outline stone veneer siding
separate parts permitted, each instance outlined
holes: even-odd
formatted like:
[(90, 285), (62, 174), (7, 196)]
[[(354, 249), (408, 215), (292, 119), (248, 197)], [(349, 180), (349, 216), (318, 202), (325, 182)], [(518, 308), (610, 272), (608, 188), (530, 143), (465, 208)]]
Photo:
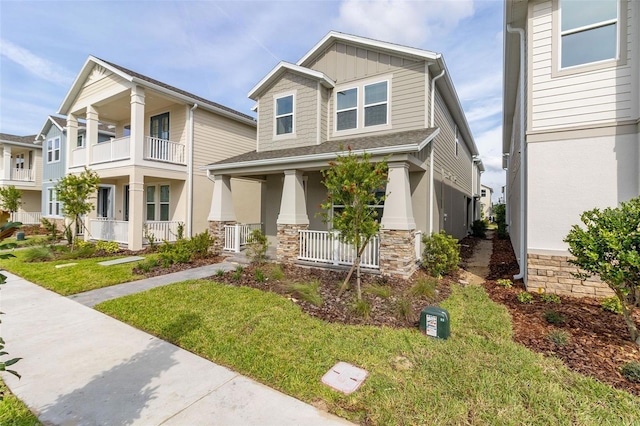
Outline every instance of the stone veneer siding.
[(224, 250), (225, 236), (224, 225), (234, 225), (237, 223), (234, 221), (210, 221), (209, 224), (209, 234), (215, 238), (213, 245), (213, 249), (214, 253), (220, 253)]
[(606, 297), (614, 294), (610, 288), (597, 277), (591, 277), (584, 281), (574, 277), (571, 273), (576, 273), (580, 270), (575, 266), (567, 261), (571, 258), (567, 256), (557, 256), (533, 254), (528, 254), (527, 261), (528, 259), (528, 287), (530, 291), (536, 291), (541, 287), (545, 292), (578, 297)]
[(296, 262), (299, 254), (299, 231), (308, 229), (309, 225), (279, 224), (277, 224), (277, 252), (276, 257), (278, 262), (286, 264), (292, 264)]
[(407, 280), (418, 268), (415, 252), (415, 230), (392, 230), (380, 229), (380, 272), (384, 275), (399, 276)]

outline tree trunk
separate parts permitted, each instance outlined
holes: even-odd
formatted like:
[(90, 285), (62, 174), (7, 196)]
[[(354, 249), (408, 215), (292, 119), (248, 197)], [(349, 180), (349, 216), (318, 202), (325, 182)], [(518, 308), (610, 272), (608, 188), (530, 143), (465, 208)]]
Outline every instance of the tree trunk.
[(623, 316), (631, 337), (631, 339), (636, 345), (640, 346), (640, 333), (632, 317), (632, 315), (634, 304), (630, 304), (631, 308), (627, 308), (626, 301), (624, 295), (620, 292), (616, 290), (616, 294), (621, 303)]
[(338, 292), (338, 297), (340, 297), (345, 290), (352, 275), (355, 268), (357, 268), (357, 286), (358, 300), (361, 300), (360, 277), (360, 261), (362, 254), (368, 243), (370, 239), (367, 239), (365, 243), (359, 248), (357, 255), (356, 260), (349, 271), (349, 272)]

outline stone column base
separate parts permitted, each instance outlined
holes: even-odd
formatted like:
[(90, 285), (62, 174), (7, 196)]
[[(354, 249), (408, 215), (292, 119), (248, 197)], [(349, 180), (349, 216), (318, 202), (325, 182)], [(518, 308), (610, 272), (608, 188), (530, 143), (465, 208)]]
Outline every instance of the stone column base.
[(415, 230), (392, 230), (380, 229), (380, 272), (384, 275), (399, 276), (407, 280), (418, 268), (415, 250)]
[(218, 254), (222, 252), (224, 248), (225, 236), (224, 225), (234, 225), (237, 223), (234, 221), (210, 221), (209, 224), (209, 234), (215, 238), (212, 248), (214, 253)]
[(277, 262), (287, 264), (292, 264), (297, 260), (299, 253), (299, 230), (306, 230), (310, 227), (304, 223), (304, 225), (284, 224), (277, 224), (277, 245), (276, 256)]
[(584, 281), (574, 277), (571, 273), (576, 273), (579, 271), (578, 267), (568, 262), (570, 258), (569, 256), (554, 256), (548, 255), (528, 254), (527, 259), (527, 272), (528, 280), (527, 285), (530, 291), (534, 292), (541, 288), (544, 292), (577, 297), (605, 297), (614, 295), (614, 292), (603, 282), (597, 277), (591, 277)]

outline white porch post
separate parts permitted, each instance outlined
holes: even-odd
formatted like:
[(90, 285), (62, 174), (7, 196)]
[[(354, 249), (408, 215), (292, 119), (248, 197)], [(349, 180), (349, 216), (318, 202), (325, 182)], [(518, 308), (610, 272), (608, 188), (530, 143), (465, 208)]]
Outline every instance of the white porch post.
[(231, 221), (236, 221), (236, 218), (233, 206), (230, 180), (230, 176), (224, 175), (216, 175), (213, 177), (214, 181), (214, 186), (210, 212), (208, 218), (209, 221), (222, 221), (226, 222)]
[(416, 228), (416, 224), (413, 215), (409, 176), (409, 164), (402, 162), (389, 163), (389, 179), (386, 192), (387, 196), (384, 205), (384, 212), (381, 221), (381, 225), (384, 229), (405, 230), (412, 230)]
[[(65, 150), (66, 148), (66, 161), (65, 170), (67, 173), (69, 169), (73, 164), (73, 150), (77, 147), (78, 129), (78, 123), (77, 119), (73, 114), (69, 114), (67, 118), (67, 140)], [(85, 140), (85, 148), (88, 144), (88, 140)]]
[(4, 144), (3, 149), (3, 160), (2, 158), (3, 163), (2, 178), (6, 180), (11, 179), (11, 170), (12, 166), (11, 157), (12, 153), (10, 145)]
[(145, 194), (144, 175), (135, 169), (129, 176), (129, 210), (128, 233), (128, 250), (141, 250), (143, 246), (143, 224), (146, 220), (145, 203)]
[(145, 92), (143, 88), (135, 85), (131, 90), (130, 99), (131, 108), (130, 127), (130, 157), (136, 164), (143, 160), (145, 139), (144, 137), (145, 115)]
[(277, 221), (277, 259), (279, 262), (292, 263), (296, 261), (299, 254), (299, 231), (308, 229), (309, 224), (309, 220), (307, 215), (302, 172), (298, 170), (284, 170), (284, 177), (283, 190), (279, 215)]
[[(86, 150), (86, 160), (85, 164), (88, 166), (92, 164), (93, 156), (93, 147), (97, 144), (98, 138), (98, 123), (99, 117), (97, 109), (93, 105), (87, 106), (86, 117), (86, 138), (85, 142)], [(67, 147), (68, 149), (77, 142), (77, 132), (76, 134), (76, 138), (72, 141), (68, 135), (67, 139)]]

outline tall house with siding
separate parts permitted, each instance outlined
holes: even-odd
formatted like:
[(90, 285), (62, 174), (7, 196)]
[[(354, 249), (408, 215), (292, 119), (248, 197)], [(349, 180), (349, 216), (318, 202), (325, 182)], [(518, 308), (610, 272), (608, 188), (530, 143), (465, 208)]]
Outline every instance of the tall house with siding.
[(521, 271), (517, 278), (523, 278), (528, 287), (564, 294), (598, 296), (607, 294), (609, 289), (595, 281), (580, 282), (571, 276), (574, 269), (568, 262), (568, 246), (563, 241), (573, 224), (579, 223), (581, 213), (592, 208), (613, 207), (640, 194), (640, 2), (633, 0), (600, 0), (587, 2), (572, 0), (507, 0), (505, 4), (504, 120), (503, 133), (504, 166), (507, 170), (506, 196), (509, 231)]
[[(57, 113), (66, 116), (65, 133), (67, 145), (58, 155), (64, 158), (64, 173), (80, 173), (86, 167), (98, 173), (100, 180), (95, 209), (85, 219), (85, 239), (116, 241), (138, 251), (149, 239), (174, 241), (180, 232), (187, 237), (207, 230), (213, 184), (201, 166), (249, 151), (255, 147), (256, 124), (253, 118), (232, 109), (109, 62), (90, 56), (80, 71)], [(248, 199), (260, 198), (260, 186), (252, 182), (234, 180), (233, 185), (236, 190), (237, 215), (242, 220), (255, 221), (256, 213), (242, 204)], [(99, 126), (105, 126), (113, 133), (104, 138)], [(53, 172), (58, 177), (62, 169)]]
[[(317, 266), (350, 264), (353, 260), (350, 249), (338, 243), (319, 215), (319, 205), (327, 196), (320, 172), (348, 147), (355, 153), (369, 152), (373, 161), (388, 157), (390, 179), (387, 185), (385, 205), (378, 210), (382, 230), (378, 238), (371, 243), (364, 260), (365, 265), (386, 274), (409, 276), (415, 269), (420, 253), (420, 236), (442, 230), (458, 238), (466, 237), (473, 219), (479, 218), (479, 177), (483, 167), (474, 141), (442, 56), (428, 51), (337, 32), (330, 32), (296, 63), (281, 62), (250, 91), (249, 97), (257, 103), (257, 142), (252, 152), (210, 164), (206, 167), (215, 181), (214, 198), (223, 202), (214, 204), (210, 214), (211, 228), (221, 243), (227, 238), (222, 232), (228, 222), (237, 223), (231, 198), (232, 192), (227, 183), (232, 177), (262, 182), (264, 197), (260, 222), (272, 245), (276, 246), (279, 260), (291, 263), (311, 263)], [(330, 214), (340, 211), (341, 206), (334, 206)]]
[(35, 144), (36, 135), (22, 136), (0, 133), (0, 150), (2, 154), (2, 162), (0, 166), (0, 187), (13, 186), (21, 192), (21, 205), (17, 212), (13, 213), (11, 220), (25, 224), (39, 224), (39, 219), (42, 176), (42, 152), (40, 146)]

